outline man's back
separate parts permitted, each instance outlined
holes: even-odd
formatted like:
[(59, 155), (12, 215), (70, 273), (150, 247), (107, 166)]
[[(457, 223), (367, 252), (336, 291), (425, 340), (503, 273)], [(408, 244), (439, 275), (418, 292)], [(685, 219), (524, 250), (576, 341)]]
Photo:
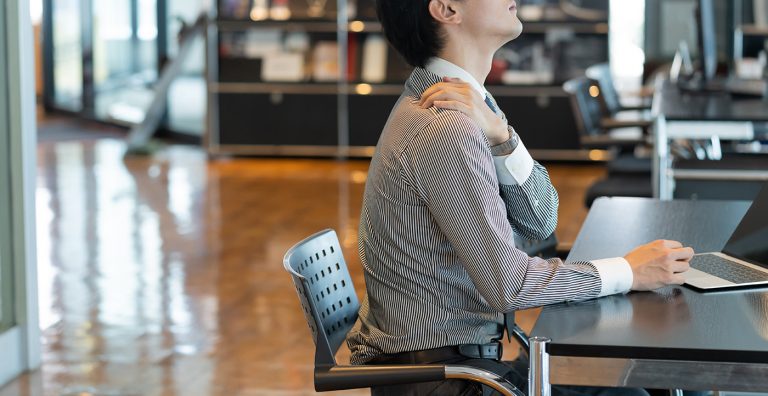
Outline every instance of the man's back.
[[(502, 312), (530, 306), (597, 296), (600, 291), (600, 278), (591, 263), (564, 264), (558, 260), (548, 261), (529, 257), (515, 248), (513, 226), (517, 232), (542, 238), (551, 234), (556, 224), (557, 196), (543, 167), (537, 164), (522, 185), (500, 185), (488, 143), (479, 127), (468, 116), (456, 111), (420, 108), (417, 101), (423, 91), (440, 80), (438, 76), (417, 67), (406, 84), (405, 91), (393, 109), (379, 142), (369, 170), (359, 229), (359, 248), (366, 281), (366, 295), (360, 311), (360, 319), (348, 338), (354, 363), (362, 363), (379, 355), (463, 344), (484, 344), (502, 336)], [(561, 285), (578, 284), (569, 290)]]
[[(429, 172), (413, 169), (422, 165), (413, 159), (425, 150), (434, 150), (423, 130), (432, 123), (457, 124), (468, 121), (466, 116), (454, 111), (420, 108), (416, 102), (423, 88), (440, 80), (422, 69), (417, 69), (407, 83), (405, 91), (396, 104), (385, 127), (370, 167), (365, 192), (359, 230), (359, 250), (365, 273), (367, 294), (360, 312), (363, 329), (356, 328), (350, 338), (354, 362), (363, 362), (382, 353), (392, 353), (404, 350), (426, 349), (457, 344), (482, 344), (501, 336), (501, 315), (486, 303), (473, 284), (451, 244), (430, 212), (428, 192), (421, 188), (423, 177), (429, 177)], [(450, 131), (440, 130), (444, 133), (467, 133), (463, 130)]]

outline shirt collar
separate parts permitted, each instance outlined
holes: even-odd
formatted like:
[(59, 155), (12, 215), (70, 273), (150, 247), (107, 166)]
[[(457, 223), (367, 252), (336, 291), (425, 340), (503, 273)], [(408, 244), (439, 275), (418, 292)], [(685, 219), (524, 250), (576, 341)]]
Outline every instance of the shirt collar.
[(487, 96), (487, 90), (468, 72), (459, 66), (444, 59), (437, 57), (430, 58), (425, 66), (425, 69), (438, 76), (441, 78), (446, 77), (458, 78), (468, 83), (483, 96)]

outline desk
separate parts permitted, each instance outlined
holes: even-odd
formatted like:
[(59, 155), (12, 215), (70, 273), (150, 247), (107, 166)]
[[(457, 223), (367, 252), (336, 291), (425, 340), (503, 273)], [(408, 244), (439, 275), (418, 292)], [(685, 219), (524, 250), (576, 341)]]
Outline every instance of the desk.
[(753, 122), (768, 122), (768, 102), (760, 99), (733, 99), (729, 94), (713, 92), (687, 93), (682, 92), (674, 85), (667, 80), (661, 80), (656, 86), (652, 108), (654, 120), (653, 129), (654, 150), (653, 167), (653, 179), (654, 197), (666, 200), (671, 199), (673, 189), (670, 172), (671, 162), (668, 143), (670, 139), (682, 138), (689, 139), (709, 139), (713, 137), (730, 140), (752, 140), (754, 135)]
[[(653, 292), (636, 292), (575, 303), (556, 304), (544, 308), (531, 334), (533, 340), (539, 338), (531, 347), (531, 395), (547, 395), (549, 384), (556, 384), (705, 390), (768, 391), (768, 290), (709, 293), (703, 294), (685, 287), (667, 287)], [(634, 247), (661, 238), (678, 240), (700, 252), (721, 250), (750, 204), (742, 201), (662, 201), (640, 198), (601, 198), (595, 201), (569, 255), (568, 260), (583, 260), (624, 255)]]

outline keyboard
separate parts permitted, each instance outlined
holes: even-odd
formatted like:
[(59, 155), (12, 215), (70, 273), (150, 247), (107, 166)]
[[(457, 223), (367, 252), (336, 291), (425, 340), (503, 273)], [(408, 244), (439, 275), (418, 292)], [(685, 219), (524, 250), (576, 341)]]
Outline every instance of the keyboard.
[(754, 269), (712, 254), (696, 255), (691, 259), (690, 264), (691, 267), (737, 284), (760, 282), (768, 282), (768, 273), (760, 271)]

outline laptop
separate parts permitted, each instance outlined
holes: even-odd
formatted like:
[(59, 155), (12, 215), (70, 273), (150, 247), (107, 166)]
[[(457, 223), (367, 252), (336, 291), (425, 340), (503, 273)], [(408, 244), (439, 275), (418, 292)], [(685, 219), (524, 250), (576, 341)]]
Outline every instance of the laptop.
[(734, 232), (721, 252), (715, 252), (696, 254), (690, 261), (691, 270), (684, 272), (685, 283), (695, 288), (703, 290), (715, 290), (729, 288), (751, 286), (768, 286), (768, 184), (766, 184), (753, 202)]

